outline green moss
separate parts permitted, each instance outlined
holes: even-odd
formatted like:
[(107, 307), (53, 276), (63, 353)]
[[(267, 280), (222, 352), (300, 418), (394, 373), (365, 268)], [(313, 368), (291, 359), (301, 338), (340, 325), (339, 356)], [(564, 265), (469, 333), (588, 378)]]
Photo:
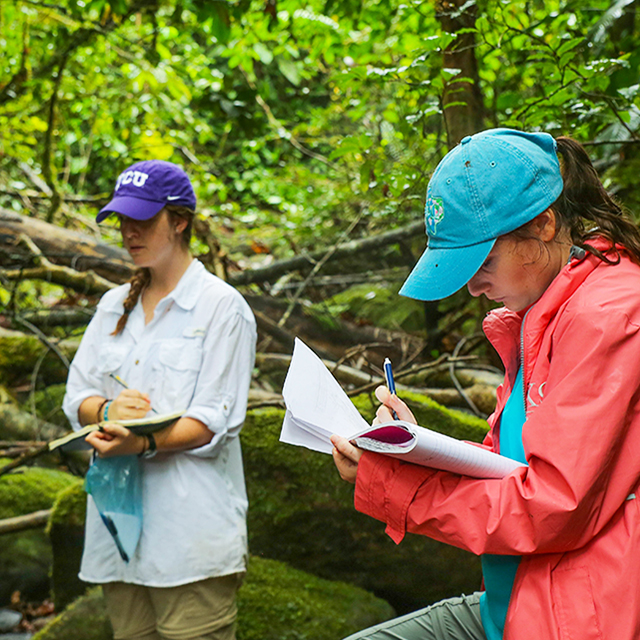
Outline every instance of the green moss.
[(84, 523), (86, 515), (86, 494), (83, 488), (83, 481), (79, 481), (60, 492), (53, 506), (47, 529), (53, 552), (53, 561), (51, 571), (51, 585), (53, 598), (56, 610), (60, 611), (75, 599), (86, 591), (88, 585), (79, 579), (78, 574), (81, 561), (84, 538)]
[(52, 508), (52, 513), (49, 520), (48, 526), (48, 530), (55, 525), (83, 527), (86, 515), (86, 493), (84, 490), (84, 482), (76, 477), (74, 482), (58, 493)]
[[(353, 504), (353, 486), (340, 480), (331, 456), (278, 442), (284, 411), (274, 409), (262, 409), (249, 412), (241, 435), (249, 500), (248, 527), (251, 553), (284, 561), (297, 568), (322, 577), (356, 584), (386, 599), (401, 613), (418, 608), (444, 597), (478, 589), (481, 579), (478, 559), (470, 554), (419, 536), (407, 536), (401, 545), (395, 545), (384, 532), (384, 524), (355, 511)], [(445, 409), (423, 396), (411, 395), (409, 399), (420, 421), (444, 432), (475, 440), (482, 439), (487, 424), (461, 413)], [(356, 399), (356, 404), (368, 421), (374, 416), (374, 407), (367, 395)]]
[(87, 594), (79, 598), (39, 632), (34, 635), (32, 640), (112, 640), (113, 634), (107, 615), (101, 589), (97, 588), (90, 590)]
[[(245, 582), (238, 594), (238, 619), (237, 640), (335, 640), (355, 631), (392, 617), (394, 612), (387, 603), (358, 588), (341, 583), (327, 581), (290, 568), (283, 563), (252, 557)], [(91, 589), (87, 594), (79, 598), (46, 627), (34, 636), (33, 640), (110, 640), (112, 635), (100, 589)]]
[(311, 307), (316, 317), (345, 315), (358, 321), (368, 323), (384, 329), (395, 330), (402, 329), (409, 332), (424, 332), (425, 326), (424, 306), (415, 300), (399, 296), (396, 289), (392, 289), (382, 284), (365, 283), (353, 286), (318, 304)]
[[(22, 467), (13, 472), (0, 477), (0, 519), (12, 517), (50, 508), (53, 504), (58, 493), (72, 484), (77, 483), (77, 478), (67, 473), (53, 469), (47, 469), (36, 467)], [(4, 459), (0, 459), (0, 468), (11, 461)]]
[(257, 530), (262, 528), (262, 519), (268, 527), (326, 506), (351, 502), (352, 489), (347, 483), (339, 482), (331, 457), (303, 448), (280, 443), (279, 438), (284, 412), (278, 409), (262, 409), (248, 413), (241, 435), (245, 460), (245, 473), (250, 494), (250, 503), (253, 509), (253, 525)]
[(69, 424), (65, 414), (62, 410), (62, 404), (66, 388), (66, 384), (48, 385), (45, 389), (35, 392), (34, 399), (37, 413), (40, 418), (48, 422), (64, 427), (68, 428)]
[(365, 591), (344, 583), (328, 581), (288, 567), (284, 563), (251, 557), (246, 581), (238, 595), (238, 640), (336, 640), (356, 631), (380, 622), (393, 616), (393, 609), (385, 602)]
[[(413, 412), (419, 425), (462, 440), (481, 442), (488, 430), (488, 425), (486, 421), (466, 413), (444, 407), (424, 395), (403, 391), (402, 398)], [(370, 422), (375, 416), (375, 411), (379, 404), (373, 395), (364, 394), (352, 399), (361, 414)]]

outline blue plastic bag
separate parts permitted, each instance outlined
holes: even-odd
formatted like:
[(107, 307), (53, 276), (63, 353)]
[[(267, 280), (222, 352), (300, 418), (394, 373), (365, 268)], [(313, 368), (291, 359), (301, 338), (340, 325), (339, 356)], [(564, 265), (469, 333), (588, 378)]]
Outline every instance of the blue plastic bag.
[(121, 456), (102, 458), (96, 456), (91, 465), (85, 479), (85, 489), (92, 497), (103, 521), (112, 536), (122, 558), (125, 562), (129, 561), (136, 549), (142, 529), (142, 470), (138, 456)]

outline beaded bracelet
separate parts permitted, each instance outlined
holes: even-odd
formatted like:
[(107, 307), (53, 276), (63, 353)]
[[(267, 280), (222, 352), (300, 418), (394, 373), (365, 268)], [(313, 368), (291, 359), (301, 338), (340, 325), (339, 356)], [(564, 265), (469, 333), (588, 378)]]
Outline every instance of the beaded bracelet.
[[(107, 398), (103, 400), (99, 407), (97, 411), (97, 421), (98, 423), (102, 421), (102, 420), (106, 420), (106, 416), (107, 415), (103, 415), (103, 419), (101, 420), (100, 416), (103, 409), (111, 400)], [(106, 408), (105, 410), (105, 414), (106, 414)]]
[(103, 421), (108, 421), (108, 416), (110, 405), (112, 404), (112, 400), (109, 400), (106, 404), (103, 415)]

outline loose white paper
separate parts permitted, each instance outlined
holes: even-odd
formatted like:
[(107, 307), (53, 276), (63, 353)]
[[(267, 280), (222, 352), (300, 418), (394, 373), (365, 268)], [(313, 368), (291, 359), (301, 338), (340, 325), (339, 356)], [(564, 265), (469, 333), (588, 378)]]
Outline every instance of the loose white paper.
[(371, 426), (364, 419), (319, 357), (297, 337), (292, 358), (283, 389), (283, 397), (287, 409), (280, 436), (281, 441), (325, 453), (331, 453), (333, 447), (329, 436), (336, 434), (349, 439), (358, 447), (392, 456), (412, 463), (474, 477), (497, 478), (504, 477), (515, 469), (526, 465), (483, 448), (410, 423), (399, 420), (384, 424)]

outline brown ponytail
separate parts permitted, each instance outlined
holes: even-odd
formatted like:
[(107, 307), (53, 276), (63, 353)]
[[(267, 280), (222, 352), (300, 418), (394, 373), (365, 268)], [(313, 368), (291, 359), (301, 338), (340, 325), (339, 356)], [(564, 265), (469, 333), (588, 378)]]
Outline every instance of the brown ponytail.
[[(560, 137), (556, 139), (564, 184), (563, 192), (551, 207), (556, 214), (560, 229), (565, 228), (569, 230), (573, 244), (579, 246), (610, 264), (616, 264), (620, 258), (616, 245), (621, 245), (633, 261), (640, 264), (640, 231), (621, 207), (608, 193), (602, 184), (584, 148), (576, 141), (567, 137)], [(611, 248), (602, 253), (587, 243), (595, 237), (603, 237), (611, 243)]]
[(111, 335), (118, 335), (122, 333), (127, 323), (130, 313), (136, 305), (143, 290), (150, 282), (151, 278), (151, 274), (149, 268), (143, 268), (136, 271), (130, 281), (130, 291), (123, 303), (124, 308), (124, 312), (118, 321), (115, 329)]

